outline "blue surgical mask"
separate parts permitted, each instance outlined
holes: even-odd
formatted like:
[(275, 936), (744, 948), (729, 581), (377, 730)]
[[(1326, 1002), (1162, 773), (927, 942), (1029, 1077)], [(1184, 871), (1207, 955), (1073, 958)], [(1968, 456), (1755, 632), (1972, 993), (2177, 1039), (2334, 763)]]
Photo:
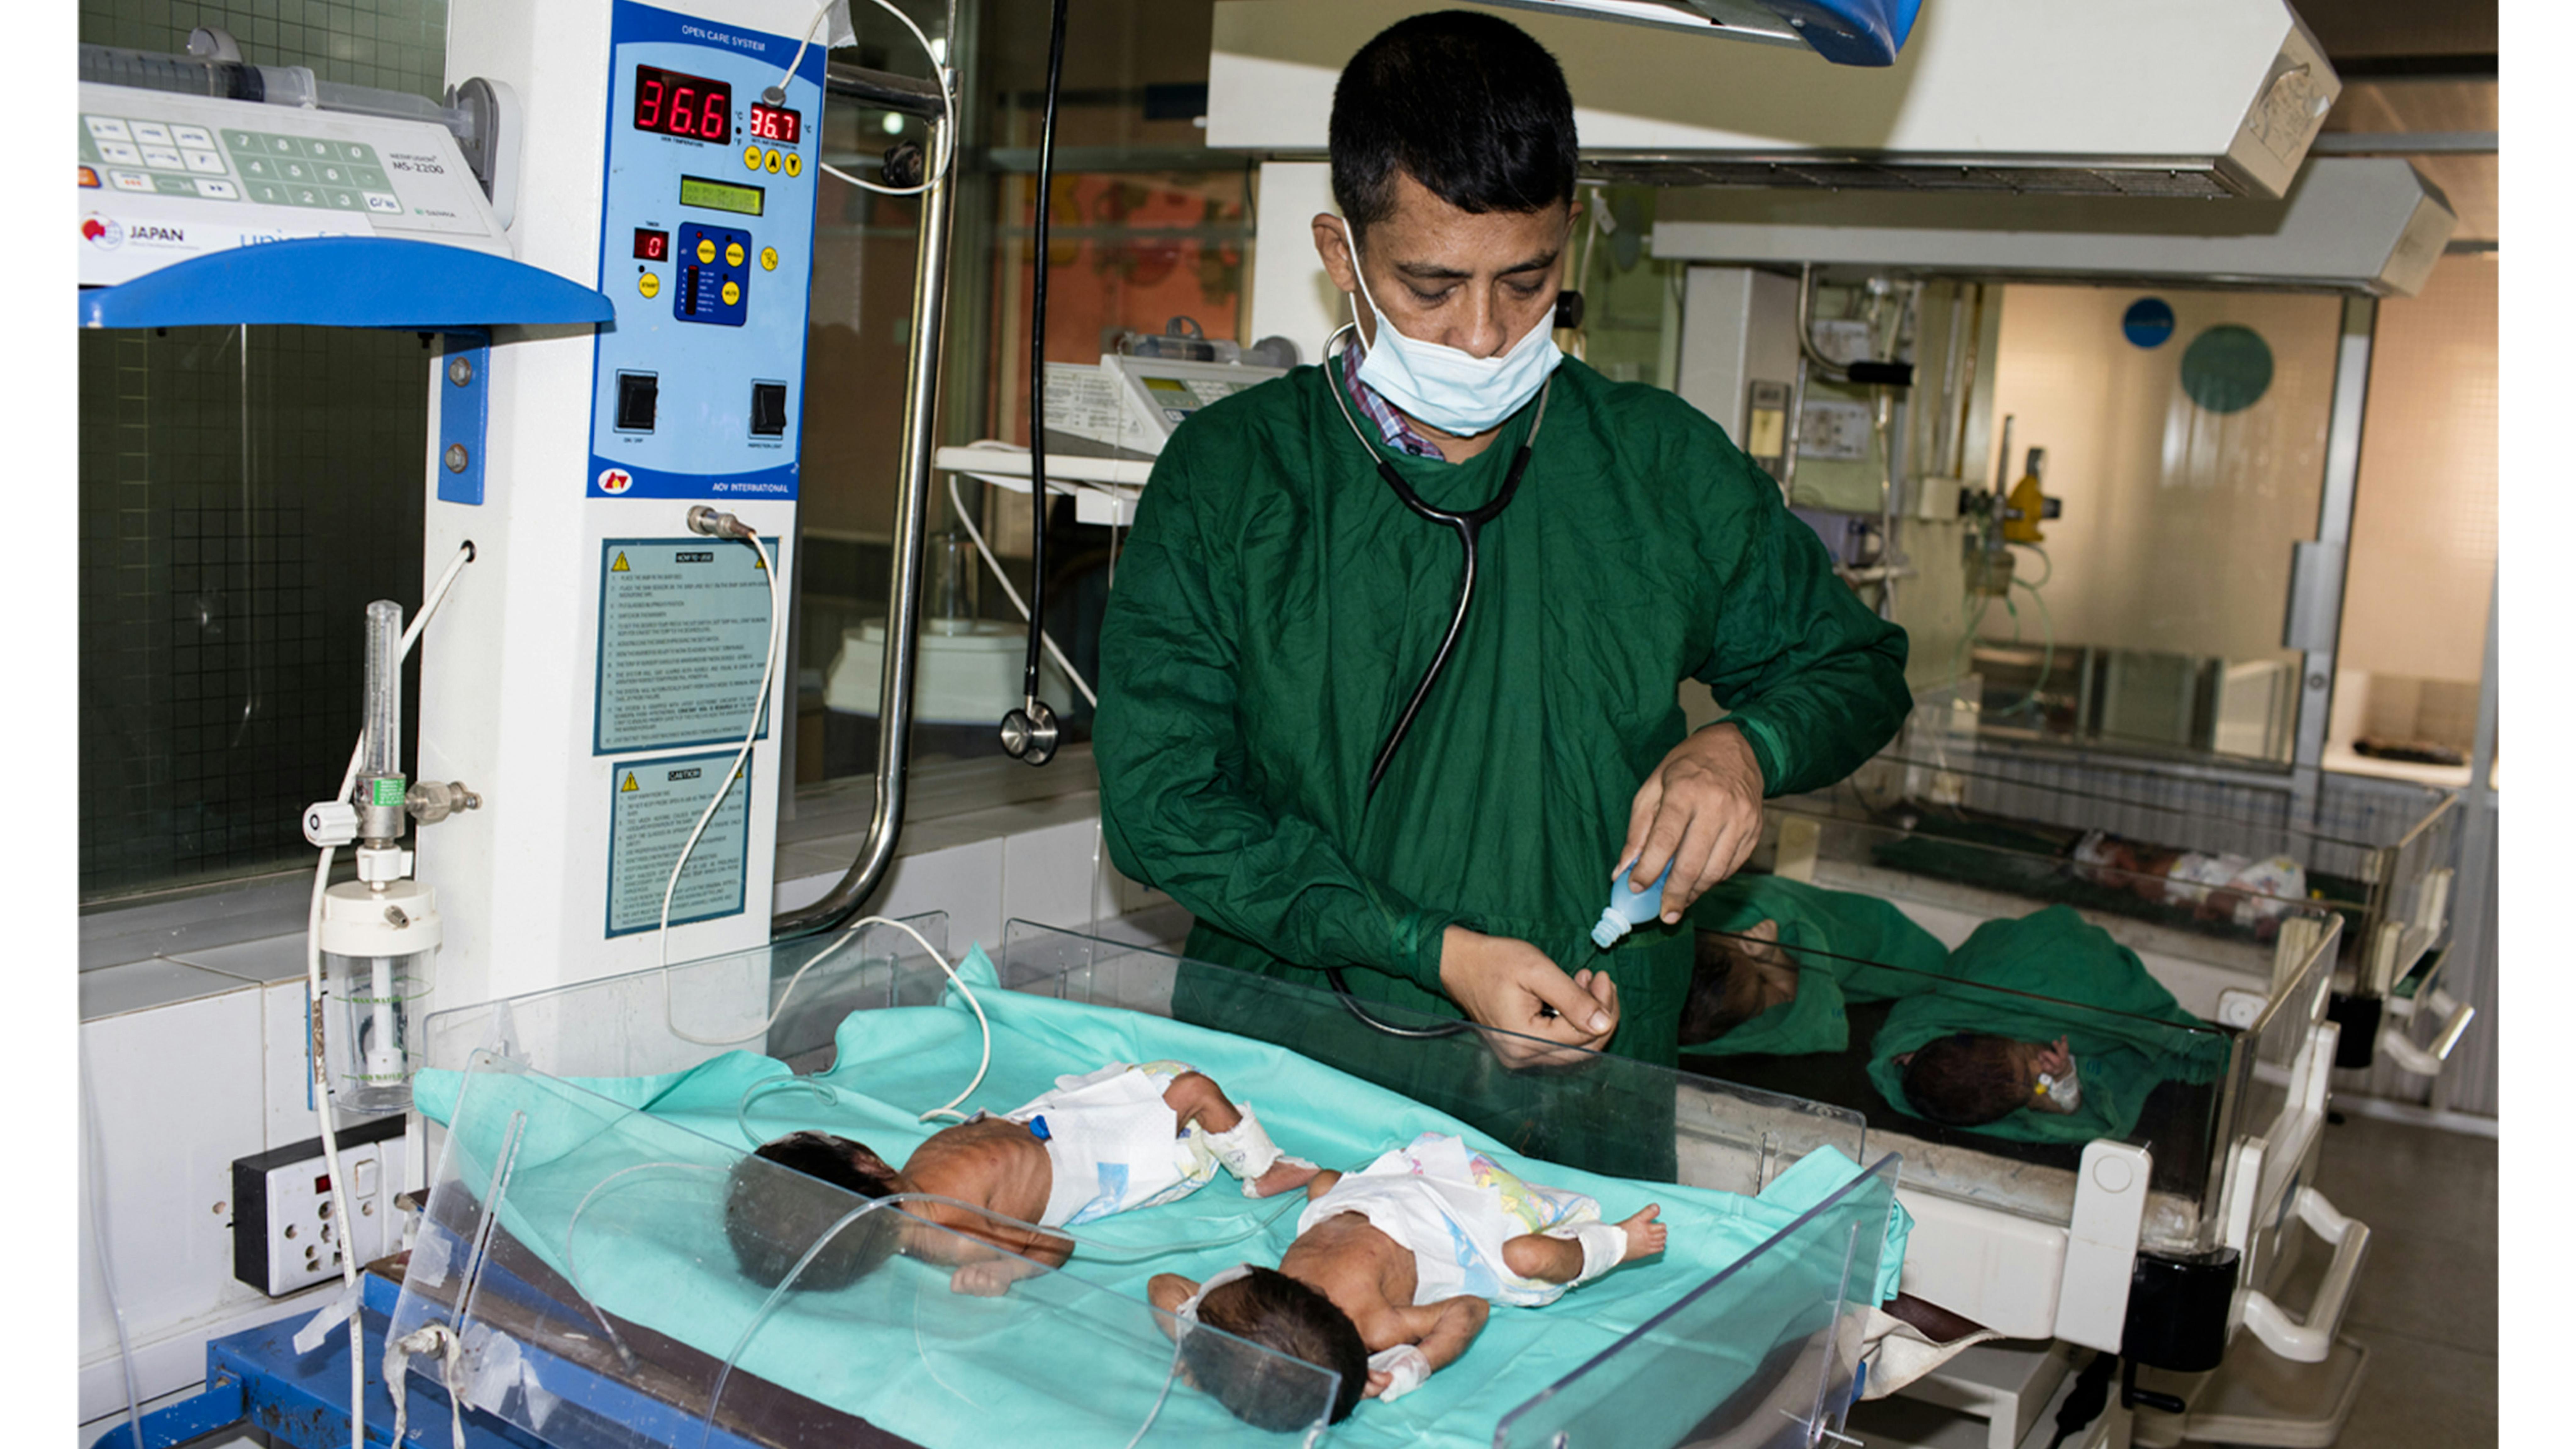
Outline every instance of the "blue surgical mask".
[(1553, 309), (1499, 357), (1479, 358), (1455, 348), (1410, 338), (1394, 325), (1370, 295), (1353, 233), (1345, 220), (1345, 230), (1352, 242), (1353, 270), (1380, 326), (1359, 367), (1357, 377), (1401, 411), (1430, 427), (1454, 436), (1475, 436), (1497, 425), (1534, 397), (1563, 359), (1552, 337)]

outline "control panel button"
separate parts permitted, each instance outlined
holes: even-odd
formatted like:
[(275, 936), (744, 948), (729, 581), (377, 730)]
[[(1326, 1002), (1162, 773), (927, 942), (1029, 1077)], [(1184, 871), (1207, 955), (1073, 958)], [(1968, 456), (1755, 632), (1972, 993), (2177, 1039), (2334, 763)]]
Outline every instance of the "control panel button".
[(141, 151), (133, 145), (115, 141), (101, 141), (97, 148), (103, 161), (112, 164), (135, 166), (143, 165)]
[(238, 199), (240, 195), (231, 181), (206, 177), (197, 181), (195, 185), (199, 194), (210, 199), (229, 200)]
[(640, 294), (647, 299), (657, 297), (661, 284), (659, 276), (648, 271), (640, 274), (637, 283)]
[(129, 141), (133, 138), (124, 120), (115, 117), (94, 116), (85, 118), (85, 125), (93, 137), (100, 141)]
[(143, 173), (124, 171), (111, 171), (108, 176), (112, 186), (123, 191), (148, 193), (154, 190), (151, 178)]
[(779, 261), (778, 253), (774, 247), (764, 247), (760, 254), (761, 264), (764, 270), (775, 270)]
[(160, 123), (136, 121), (132, 127), (134, 138), (138, 141), (149, 145), (168, 146), (173, 145), (173, 139), (167, 127)]
[(658, 374), (620, 371), (617, 375), (615, 426), (618, 431), (649, 432), (654, 428), (658, 403)]
[(722, 284), (720, 293), (723, 303), (729, 307), (737, 305), (741, 298), (741, 289), (735, 281), (727, 280)]
[(787, 176), (793, 178), (800, 175), (802, 167), (801, 156), (794, 152), (787, 152), (784, 157), (784, 171)]
[(701, 237), (695, 252), (700, 264), (710, 264), (714, 261), (717, 249), (714, 240), (708, 237)]
[(78, 187), (85, 189), (95, 189), (101, 186), (99, 174), (93, 167), (84, 164), (78, 166)]
[(146, 145), (143, 149), (144, 164), (152, 168), (176, 171), (185, 169), (185, 161), (176, 149)]
[(749, 430), (754, 436), (779, 437), (785, 433), (787, 385), (779, 382), (753, 382), (752, 387)]
[(172, 135), (176, 144), (183, 148), (192, 148), (210, 150), (215, 149), (216, 143), (211, 133), (205, 127), (180, 125), (172, 127)]
[(743, 159), (747, 169), (758, 170), (762, 166), (763, 154), (762, 148), (756, 145), (750, 145), (745, 148)]
[(767, 151), (765, 157), (765, 169), (772, 174), (780, 171), (782, 167), (781, 153), (776, 149), (772, 148)]
[(190, 150), (182, 154), (188, 171), (222, 175), (227, 169), (221, 155), (209, 150)]
[(745, 251), (741, 241), (729, 241), (725, 248), (725, 258), (728, 266), (741, 266), (745, 257)]
[(384, 214), (401, 214), (402, 208), (399, 199), (392, 194), (379, 192), (366, 192), (364, 196), (369, 211)]

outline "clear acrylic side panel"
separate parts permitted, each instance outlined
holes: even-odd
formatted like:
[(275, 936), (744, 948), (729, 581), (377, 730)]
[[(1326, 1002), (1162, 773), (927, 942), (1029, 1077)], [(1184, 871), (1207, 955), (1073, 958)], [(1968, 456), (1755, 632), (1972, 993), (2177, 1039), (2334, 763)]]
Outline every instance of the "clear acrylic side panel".
[[(1872, 1151), (1903, 1154), (1908, 1187), (2061, 1225), (2072, 1221), (2082, 1145), (2102, 1135), (2147, 1146), (2153, 1161), (2145, 1234), (2155, 1244), (2186, 1247), (2197, 1241), (2214, 1212), (2244, 1066), (2236, 1033), (2214, 1023), (2182, 1024), (1801, 947), (1788, 951), (1802, 986), (1849, 991), (1847, 1040), (1839, 1052), (1702, 1056), (1703, 1071), (1852, 1110), (1865, 1119)], [(2077, 1119), (2052, 1119), (2027, 1106), (1986, 1127), (1945, 1127), (1894, 1104), (1875, 1064), (1880, 1035), (1901, 1003), (1937, 997), (1944, 1028), (2036, 1041), (2071, 1038), (2086, 1099)], [(2303, 968), (2331, 967), (2330, 924), (2332, 917), (2312, 912), (2295, 929)], [(2247, 1019), (2280, 1003), (2255, 980), (2244, 997)], [(1707, 932), (1752, 954), (1772, 948), (1767, 939)], [(2019, 1131), (2017, 1123), (2084, 1123), (2066, 1134)]]
[[(434, 1013), (425, 1028), (427, 1066), (459, 1070), (476, 1050), (491, 1049), (550, 1075), (570, 1077), (644, 1076), (684, 1070), (732, 1049), (751, 1050), (795, 1063), (831, 1046), (836, 1024), (854, 1008), (930, 1004), (944, 979), (919, 942), (897, 927), (875, 924)], [(904, 921), (944, 954), (947, 950), (947, 917), (933, 912)]]
[(1147, 948), (1016, 920), (1006, 923), (996, 963), (1008, 988), (1179, 1019), (1293, 1047), (1302, 1055), (1464, 1120), (1518, 1152), (1614, 1176), (1754, 1194), (1815, 1148), (1831, 1146), (1855, 1162), (1864, 1160), (1865, 1129), (1856, 1111), (1586, 1051), (1565, 1065), (1515, 1067), (1505, 1059), (1514, 1037), (1463, 1029), (1458, 1020), (1377, 1003), (1362, 1008), (1385, 1028), (1438, 1035), (1398, 1036), (1362, 1020), (1331, 991), (1233, 970)]
[[(2252, 1137), (2283, 1141), (2282, 1120), (2295, 1106), (2293, 1091), (2308, 1053), (2322, 1049), (2323, 1027), (2332, 993), (2342, 921), (2330, 917), (2317, 920), (2286, 940), (2279, 957), (2278, 975), (2266, 1007), (2242, 1035), (2230, 1074), (2226, 1117), (2232, 1141)], [(2210, 1217), (2215, 1228), (2214, 1196)]]
[(1932, 811), (1893, 810), (1884, 821), (1812, 795), (1769, 804), (1749, 867), (1825, 887), (1866, 893), (1947, 913), (1966, 924), (2027, 914), (2048, 905), (2070, 905), (2151, 959), (2159, 955), (2265, 979), (2282, 920), (2329, 910), (2359, 923), (2369, 912), (2367, 892), (2349, 901), (2316, 900), (2268, 872), (2235, 870), (2196, 862), (2183, 863), (2115, 841), (2084, 843), (2085, 831)]
[(1496, 1428), (1496, 1449), (1659, 1449), (1686, 1443), (1697, 1449), (1809, 1446), (1839, 1432), (1855, 1392), (1855, 1378), (1900, 1166), (1892, 1153), (1742, 1259), (1509, 1413)]
[[(490, 1053), (471, 1057), (394, 1314), (391, 1342), (442, 1324), (463, 1344), (457, 1364), (432, 1351), (409, 1358), (410, 1392), (432, 1397), (449, 1393), (558, 1449), (755, 1444), (794, 1449), (883, 1441), (870, 1428), (931, 1449), (1021, 1443), (1091, 1445), (1307, 1442), (1327, 1422), (1338, 1376), (1204, 1327), (1177, 1347), (1171, 1315), (680, 1129)], [(954, 1291), (952, 1266), (967, 1261), (1008, 1281), (995, 1297)]]

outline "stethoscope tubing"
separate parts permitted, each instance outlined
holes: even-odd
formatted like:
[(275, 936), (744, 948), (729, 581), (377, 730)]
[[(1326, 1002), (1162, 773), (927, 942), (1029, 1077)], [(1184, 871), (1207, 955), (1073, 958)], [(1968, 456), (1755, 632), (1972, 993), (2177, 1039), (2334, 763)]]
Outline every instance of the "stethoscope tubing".
[[(1434, 508), (1405, 481), (1397, 468), (1369, 444), (1329, 366), (1333, 342), (1345, 330), (1357, 332), (1355, 322), (1337, 330), (1326, 342), (1325, 382), (1341, 415), (1380, 476), (1403, 505), (1418, 516), (1453, 531), (1462, 547), (1462, 573), (1452, 616), (1440, 646), (1377, 753), (1368, 778), (1366, 799), (1372, 800), (1393, 757), (1453, 655), (1475, 593), (1481, 529), (1509, 505), (1523, 480), (1544, 415), (1552, 378), (1543, 385), (1531, 427), (1518, 448), (1495, 495), (1477, 509), (1463, 511)], [(1449, 1036), (1469, 1028), (1466, 1021), (1447, 1022), (1435, 1027), (1403, 1027), (1373, 1017), (1348, 990), (1342, 967), (1326, 967), (1325, 976), (1346, 1009), (1358, 1020), (1381, 1033), (1401, 1038), (1428, 1039)]]

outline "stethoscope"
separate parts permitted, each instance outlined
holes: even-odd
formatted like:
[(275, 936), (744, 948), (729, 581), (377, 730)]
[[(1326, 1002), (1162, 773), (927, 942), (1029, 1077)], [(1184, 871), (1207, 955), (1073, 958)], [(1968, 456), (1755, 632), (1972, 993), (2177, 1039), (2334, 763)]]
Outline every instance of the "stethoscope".
[[(1523, 479), (1541, 426), (1552, 379), (1542, 385), (1537, 411), (1494, 496), (1477, 509), (1461, 511), (1436, 508), (1420, 497), (1390, 460), (1370, 444), (1344, 393), (1347, 383), (1334, 380), (1328, 366), (1325, 383), (1348, 427), (1391, 491), (1413, 514), (1451, 530), (1461, 542), (1463, 566), (1452, 617), (1442, 642), (1377, 753), (1368, 778), (1367, 799), (1372, 800), (1390, 762), (1454, 652), (1475, 593), (1481, 529), (1509, 506)], [(1402, 1027), (1371, 1016), (1347, 989), (1342, 967), (1325, 967), (1326, 978), (1347, 1010), (1364, 1024), (1391, 1036), (1424, 1039), (1448, 1036), (1469, 1028), (1464, 1020), (1428, 1027)], [(1357, 334), (1356, 322), (1345, 323), (1326, 339), (1327, 361), (1334, 355), (1334, 344), (1346, 333)]]

